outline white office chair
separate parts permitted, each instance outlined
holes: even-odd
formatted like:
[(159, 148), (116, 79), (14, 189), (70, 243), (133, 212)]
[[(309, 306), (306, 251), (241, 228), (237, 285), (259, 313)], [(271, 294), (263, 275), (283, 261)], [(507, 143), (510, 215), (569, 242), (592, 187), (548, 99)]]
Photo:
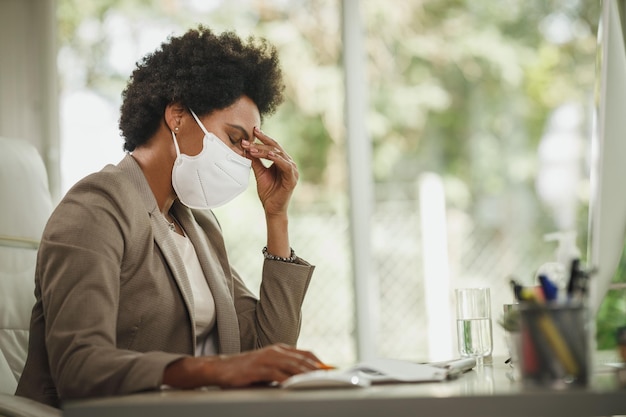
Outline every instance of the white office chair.
[(0, 416), (14, 417), (39, 416), (61, 416), (61, 411), (27, 399), (13, 395), (26, 360), (29, 324), (32, 307), (34, 303), (34, 273), (38, 243), (47, 220), (52, 210), (52, 202), (48, 187), (47, 174), (42, 160), (36, 149), (26, 140), (0, 138)]

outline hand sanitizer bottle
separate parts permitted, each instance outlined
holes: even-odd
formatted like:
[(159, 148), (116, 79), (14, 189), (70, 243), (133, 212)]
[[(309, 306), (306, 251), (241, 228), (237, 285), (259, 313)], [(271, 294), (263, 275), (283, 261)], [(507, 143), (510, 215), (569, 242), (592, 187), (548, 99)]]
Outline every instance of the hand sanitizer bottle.
[(572, 262), (580, 259), (581, 254), (576, 244), (576, 239), (577, 235), (575, 231), (562, 231), (544, 235), (544, 241), (557, 241), (558, 245), (555, 254), (555, 261), (545, 263), (538, 268), (537, 277), (540, 275), (546, 275), (558, 288), (559, 298), (565, 297), (568, 283), (570, 278)]

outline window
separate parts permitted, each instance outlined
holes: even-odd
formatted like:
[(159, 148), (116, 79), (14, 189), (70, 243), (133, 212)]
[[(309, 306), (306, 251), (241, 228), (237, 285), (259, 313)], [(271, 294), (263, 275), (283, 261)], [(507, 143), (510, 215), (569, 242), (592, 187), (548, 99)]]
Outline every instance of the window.
[[(371, 176), (373, 194), (370, 241), (372, 269), (378, 292), (370, 295), (375, 351), (380, 356), (423, 360), (456, 354), (452, 288), (466, 286), (491, 286), (495, 354), (505, 354), (504, 337), (496, 322), (503, 304), (513, 301), (508, 279), (512, 275), (529, 284), (539, 265), (553, 258), (555, 244), (543, 241), (543, 235), (560, 229), (579, 231), (578, 243), (584, 255), (586, 238), (586, 151), (594, 76), (595, 44), (599, 7), (579, 1), (545, 3), (541, 1), (467, 2), (433, 0), (396, 2), (358, 1), (364, 36), (367, 107), (363, 123), (372, 147)], [(357, 359), (355, 304), (350, 226), (349, 172), (344, 115), (344, 88), (341, 2), (337, 0), (211, 1), (176, 0), (153, 2), (109, 0), (96, 6), (74, 7), (72, 0), (59, 0), (60, 39), (59, 65), (62, 81), (62, 169), (64, 190), (81, 177), (123, 157), (117, 127), (120, 94), (137, 58), (154, 49), (169, 33), (179, 33), (199, 22), (220, 31), (228, 29), (266, 37), (279, 48), (285, 75), (287, 99), (276, 115), (267, 120), (263, 129), (281, 142), (299, 164), (302, 178), (291, 205), (291, 237), (295, 251), (318, 267), (304, 305), (300, 347), (311, 349), (330, 363), (350, 363)], [(262, 211), (253, 188), (218, 212), (234, 264), (252, 289), (257, 288), (265, 230), (250, 226), (264, 223)]]

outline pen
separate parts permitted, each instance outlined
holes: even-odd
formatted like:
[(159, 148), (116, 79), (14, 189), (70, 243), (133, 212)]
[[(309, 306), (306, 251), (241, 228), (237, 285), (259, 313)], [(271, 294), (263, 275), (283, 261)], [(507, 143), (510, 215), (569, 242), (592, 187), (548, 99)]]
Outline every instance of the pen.
[(522, 289), (523, 287), (513, 279), (510, 279), (510, 283), (512, 287), (514, 294), (515, 299), (519, 302), (520, 301), (522, 301)]
[(569, 278), (567, 286), (567, 293), (568, 299), (571, 299), (578, 284), (580, 270), (579, 272), (579, 265), (580, 263), (579, 259), (572, 259), (571, 266)]
[(586, 302), (586, 298), (588, 294), (588, 288), (589, 280), (592, 275), (596, 273), (596, 268), (590, 268), (585, 270), (579, 271), (580, 278), (579, 279), (580, 282), (578, 286), (579, 292), (580, 292), (581, 302)]
[(317, 362), (317, 364), (318, 368), (324, 370), (332, 370), (336, 369), (336, 367), (331, 365), (325, 364), (321, 362)]

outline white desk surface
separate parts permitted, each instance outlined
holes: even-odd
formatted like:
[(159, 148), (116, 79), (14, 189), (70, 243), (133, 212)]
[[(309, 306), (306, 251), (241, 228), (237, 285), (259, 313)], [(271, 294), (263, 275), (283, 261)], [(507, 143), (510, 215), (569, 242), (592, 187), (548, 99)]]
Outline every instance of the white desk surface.
[(333, 389), (292, 391), (276, 388), (233, 389), (229, 390), (211, 389), (192, 391), (169, 391), (145, 393), (127, 396), (71, 402), (65, 405), (63, 416), (68, 417), (88, 416), (93, 417), (115, 416), (120, 417), (148, 416), (152, 417), (171, 416), (180, 417), (195, 416), (212, 417), (216, 416), (327, 417), (378, 416), (393, 417), (416, 416), (510, 417), (547, 416), (605, 416), (626, 415), (626, 388), (619, 388), (614, 372), (598, 366), (588, 387), (557, 390), (524, 387), (521, 382), (512, 380), (510, 368), (499, 358), (494, 358), (494, 364), (469, 371), (455, 380), (433, 383), (376, 385), (366, 388)]

